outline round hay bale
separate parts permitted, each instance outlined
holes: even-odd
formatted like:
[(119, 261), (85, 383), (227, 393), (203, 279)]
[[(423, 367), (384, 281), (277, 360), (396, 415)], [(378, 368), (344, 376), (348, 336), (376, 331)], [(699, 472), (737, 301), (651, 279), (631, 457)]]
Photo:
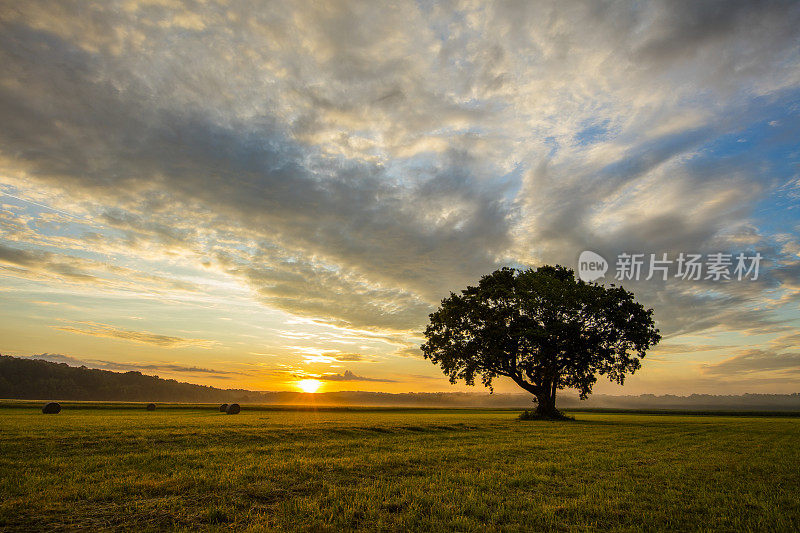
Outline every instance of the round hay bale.
[(235, 403), (228, 405), (226, 412), (227, 414), (231, 415), (235, 414), (239, 414), (239, 413), (241, 409), (239, 405), (240, 404)]
[(61, 412), (61, 407), (59, 403), (55, 402), (48, 402), (42, 409), (42, 413), (47, 414), (57, 414)]
[(153, 403), (149, 403), (146, 407), (147, 411), (155, 411), (156, 407), (157, 406)]
[(226, 413), (228, 408), (228, 404), (226, 403), (219, 406), (219, 412)]

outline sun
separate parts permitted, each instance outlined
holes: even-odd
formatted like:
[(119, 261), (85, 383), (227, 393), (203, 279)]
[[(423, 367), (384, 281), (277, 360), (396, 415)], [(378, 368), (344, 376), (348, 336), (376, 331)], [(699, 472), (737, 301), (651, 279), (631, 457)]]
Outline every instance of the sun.
[(303, 392), (308, 393), (314, 393), (318, 391), (322, 384), (322, 382), (318, 380), (314, 379), (304, 379), (296, 382), (296, 386), (300, 388)]

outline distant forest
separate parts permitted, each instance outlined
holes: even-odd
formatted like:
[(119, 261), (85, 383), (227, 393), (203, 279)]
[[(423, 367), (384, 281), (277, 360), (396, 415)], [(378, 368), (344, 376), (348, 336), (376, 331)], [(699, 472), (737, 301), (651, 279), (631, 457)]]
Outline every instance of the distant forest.
[[(237, 389), (222, 389), (145, 375), (136, 371), (118, 372), (81, 367), (29, 358), (20, 358), (0, 355), (0, 399), (161, 402), (218, 403), (236, 402), (280, 405), (357, 406), (461, 407), (527, 408), (531, 406), (533, 398), (529, 394), (445, 393), (386, 393), (353, 391), (310, 394), (297, 392), (268, 392)], [(565, 408), (653, 409), (786, 411), (800, 411), (800, 393), (792, 394), (694, 395), (686, 396), (664, 395), (615, 396), (607, 395), (593, 395), (586, 402), (565, 394), (559, 403)]]
[(137, 371), (121, 372), (70, 366), (66, 364), (34, 359), (0, 356), (0, 398), (9, 399), (117, 401), (180, 402), (200, 402), (258, 401), (258, 394), (243, 390), (225, 390), (207, 386), (185, 383), (143, 374)]

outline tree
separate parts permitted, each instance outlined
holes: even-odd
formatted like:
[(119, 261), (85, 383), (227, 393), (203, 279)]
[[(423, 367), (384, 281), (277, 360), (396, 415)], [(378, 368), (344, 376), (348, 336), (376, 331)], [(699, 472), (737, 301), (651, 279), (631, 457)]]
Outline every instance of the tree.
[(606, 375), (611, 381), (623, 384), (627, 373), (634, 373), (641, 365), (640, 360), (649, 348), (657, 344), (661, 338), (652, 318), (653, 311), (636, 302), (632, 293), (612, 284), (608, 287), (576, 279), (573, 270), (560, 266), (544, 266), (537, 269), (522, 270), (503, 268), (481, 278), (477, 287), (469, 286), (459, 294), (452, 293), (432, 315), (424, 334), (427, 340), (421, 347), (424, 357), (439, 365), (453, 384), (462, 379), (470, 386), (479, 374), (483, 384), (491, 390), (494, 377), (505, 376), (536, 397), (538, 417), (558, 419), (562, 416), (556, 408), (556, 391), (565, 388), (576, 388), (582, 400), (587, 398), (599, 375)]

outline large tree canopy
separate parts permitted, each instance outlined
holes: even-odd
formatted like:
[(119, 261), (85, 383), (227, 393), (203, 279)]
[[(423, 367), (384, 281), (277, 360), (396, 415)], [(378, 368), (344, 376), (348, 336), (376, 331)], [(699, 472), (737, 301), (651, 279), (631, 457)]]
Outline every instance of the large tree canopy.
[(440, 366), (453, 384), (460, 379), (473, 386), (477, 375), (490, 390), (495, 377), (506, 376), (537, 398), (537, 413), (546, 417), (559, 416), (555, 403), (557, 389), (576, 388), (582, 399), (588, 398), (598, 375), (605, 375), (612, 381), (622, 384), (627, 373), (634, 373), (641, 365), (640, 360), (661, 338), (652, 318), (652, 309), (647, 310), (635, 300), (633, 293), (614, 285), (608, 287), (576, 279), (573, 270), (560, 266), (544, 266), (537, 269), (522, 270), (503, 268), (483, 277), (477, 287), (468, 287), (459, 294), (452, 293), (430, 317), (430, 323), (425, 331), (426, 342), (421, 347), (425, 358)]

